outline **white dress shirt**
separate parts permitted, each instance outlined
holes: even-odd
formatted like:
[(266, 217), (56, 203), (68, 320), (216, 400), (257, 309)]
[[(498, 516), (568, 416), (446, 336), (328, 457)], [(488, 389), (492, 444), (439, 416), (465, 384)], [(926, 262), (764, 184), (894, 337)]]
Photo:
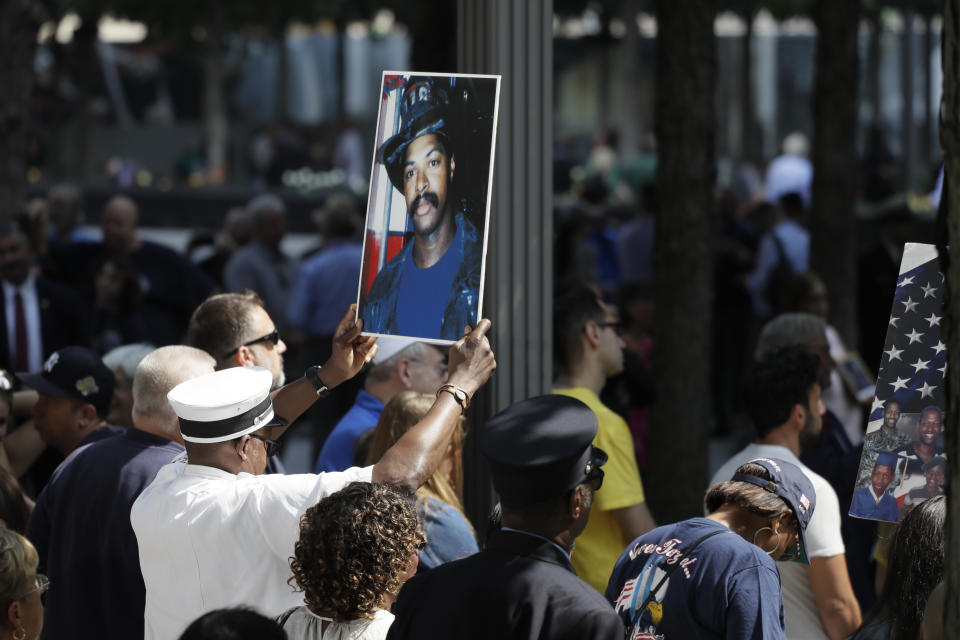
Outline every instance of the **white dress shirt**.
[(269, 475), (233, 474), (213, 467), (185, 464), (181, 461), (165, 465), (133, 505), (130, 518), (138, 542), (140, 563), (146, 590), (145, 633), (146, 640), (175, 640), (195, 618), (214, 609), (243, 605), (250, 606), (272, 618), (292, 607), (303, 604), (303, 593), (296, 593), (286, 581), (293, 575), (289, 564), (299, 532), (299, 521), (306, 509), (353, 481), (371, 482), (372, 467), (323, 474)]
[(2, 281), (5, 305), (5, 315), (7, 331), (7, 338), (11, 367), (16, 363), (16, 327), (15, 294), (20, 293), (22, 301), (26, 323), (28, 371), (39, 371), (43, 364), (43, 350), (39, 298), (37, 293), (35, 276), (31, 273), (21, 285), (15, 285), (6, 281)]

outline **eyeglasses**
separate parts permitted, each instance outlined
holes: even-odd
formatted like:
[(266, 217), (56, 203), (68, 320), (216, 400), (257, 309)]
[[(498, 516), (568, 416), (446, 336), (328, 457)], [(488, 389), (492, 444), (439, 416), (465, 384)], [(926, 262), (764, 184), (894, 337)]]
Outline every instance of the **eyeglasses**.
[(251, 437), (262, 441), (265, 445), (267, 457), (275, 456), (280, 451), (281, 445), (280, 441), (273, 440), (263, 436), (255, 434), (249, 434)]
[(598, 323), (601, 328), (611, 328), (618, 336), (623, 334), (623, 327), (621, 321), (611, 321), (607, 322)]
[(35, 576), (34, 581), (34, 586), (16, 599), (21, 600), (37, 592), (41, 594), (45, 593), (50, 587), (50, 580), (46, 575), (37, 573)]
[[(280, 340), (279, 331), (276, 327), (272, 332), (254, 340), (241, 344), (242, 347), (249, 347), (261, 343), (271, 342), (273, 346), (277, 346)], [(227, 358), (237, 353), (241, 347), (238, 347), (223, 356), (223, 358)]]
[(448, 375), (448, 365), (446, 362), (442, 361), (431, 363), (425, 362), (425, 361), (413, 358), (410, 358), (410, 361), (419, 363), (429, 365), (433, 367), (437, 370), (441, 377)]
[(590, 484), (594, 491), (598, 491), (602, 486), (605, 473), (601, 467), (605, 464), (608, 458), (607, 454), (600, 448), (591, 445), (591, 457), (585, 467), (585, 478), (584, 482)]

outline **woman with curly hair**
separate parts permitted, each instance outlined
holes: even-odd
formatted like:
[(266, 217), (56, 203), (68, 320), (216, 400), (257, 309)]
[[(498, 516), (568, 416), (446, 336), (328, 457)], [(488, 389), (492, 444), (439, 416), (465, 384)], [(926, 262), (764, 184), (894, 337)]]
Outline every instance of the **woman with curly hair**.
[[(444, 563), (470, 555), (478, 551), (475, 532), (463, 512), (462, 501), (463, 474), (462, 469), (462, 449), (464, 433), (462, 426), (453, 433), (444, 460), (435, 472), (416, 493), (417, 508), (427, 539), (427, 544), (420, 554), (420, 569), (431, 569)], [(429, 411), (435, 399), (432, 394), (404, 391), (393, 397), (384, 408), (373, 435), (367, 464), (373, 464)]]
[(852, 636), (851, 640), (894, 640), (913, 639), (918, 637), (927, 601), (931, 593), (944, 577), (945, 551), (944, 545), (946, 513), (946, 497), (938, 496), (925, 501), (911, 510), (897, 528), (890, 546), (889, 563), (880, 599), (866, 618), (860, 629)]
[(291, 640), (379, 640), (385, 638), (394, 618), (389, 610), (401, 586), (415, 571), (418, 563), (417, 554), (425, 539), (418, 525), (416, 512), (411, 501), (393, 488), (381, 484), (354, 482), (308, 509), (301, 519), (299, 539), (290, 562), (297, 588), (305, 594), (305, 606), (292, 608), (276, 619)]

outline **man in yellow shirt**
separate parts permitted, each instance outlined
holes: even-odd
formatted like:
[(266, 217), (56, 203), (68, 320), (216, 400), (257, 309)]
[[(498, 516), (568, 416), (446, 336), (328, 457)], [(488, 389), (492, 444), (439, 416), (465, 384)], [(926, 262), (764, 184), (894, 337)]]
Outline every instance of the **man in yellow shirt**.
[(554, 361), (559, 374), (554, 385), (554, 393), (571, 396), (585, 403), (597, 416), (599, 428), (593, 444), (608, 453), (603, 486), (596, 494), (591, 517), (572, 554), (572, 564), (582, 579), (603, 593), (616, 560), (625, 547), (633, 540), (656, 526), (647, 507), (636, 461), (631, 433), (625, 421), (600, 401), (599, 394), (608, 377), (618, 374), (623, 370), (623, 342), (619, 334), (620, 325), (616, 309), (601, 302), (594, 291), (584, 285), (567, 288), (554, 302)]

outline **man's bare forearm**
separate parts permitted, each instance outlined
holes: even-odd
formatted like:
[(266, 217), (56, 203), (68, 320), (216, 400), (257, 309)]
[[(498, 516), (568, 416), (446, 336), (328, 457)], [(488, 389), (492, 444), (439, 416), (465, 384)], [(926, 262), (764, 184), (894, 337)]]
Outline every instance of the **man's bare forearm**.
[(855, 597), (849, 578), (844, 554), (823, 558), (813, 557), (807, 572), (821, 621), (830, 640), (841, 640), (850, 636), (860, 625), (862, 621), (859, 604)]

